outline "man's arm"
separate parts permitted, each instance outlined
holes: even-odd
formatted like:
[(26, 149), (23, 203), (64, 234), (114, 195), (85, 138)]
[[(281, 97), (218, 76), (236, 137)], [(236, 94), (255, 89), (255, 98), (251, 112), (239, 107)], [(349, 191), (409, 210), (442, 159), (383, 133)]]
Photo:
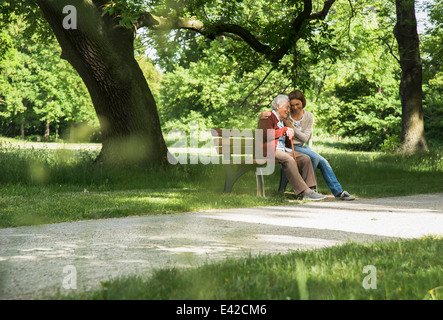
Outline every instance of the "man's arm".
[(275, 125), (274, 126), (274, 121), (275, 117), (270, 116), (265, 119), (260, 119), (258, 122), (258, 129), (262, 129), (263, 131), (263, 141), (266, 142), (270, 141), (267, 136), (267, 129), (271, 129), (275, 131), (274, 139), (270, 139), (273, 140), (277, 139), (284, 135), (288, 129), (287, 127), (279, 128)]
[(258, 120), (264, 120), (270, 117), (272, 113), (271, 111), (264, 111), (260, 113), (257, 117)]

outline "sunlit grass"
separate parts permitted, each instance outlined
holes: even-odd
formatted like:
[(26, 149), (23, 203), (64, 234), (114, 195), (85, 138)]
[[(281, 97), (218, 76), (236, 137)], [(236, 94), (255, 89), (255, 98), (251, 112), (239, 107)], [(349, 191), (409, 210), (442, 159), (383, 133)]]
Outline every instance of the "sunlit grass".
[(69, 191), (56, 190), (56, 188), (35, 188), (31, 191), (27, 186), (21, 195), (16, 189), (16, 195), (7, 195), (8, 190), (4, 188), (0, 189), (0, 226), (5, 227), (93, 219), (122, 217), (140, 215), (147, 215), (168, 214), (184, 212), (195, 212), (208, 209), (261, 206), (287, 203), (285, 196), (279, 195), (267, 198), (258, 198), (254, 195), (222, 194), (218, 191), (205, 190), (200, 188), (191, 190), (181, 188), (177, 189), (169, 188), (164, 190), (140, 189), (117, 191), (93, 191), (85, 190), (72, 191), (72, 186)]
[[(395, 153), (369, 152), (352, 152), (345, 150), (343, 144), (328, 141), (326, 142), (317, 142), (315, 148), (321, 155), (330, 160), (330, 163), (339, 181), (344, 189), (360, 197), (367, 197), (372, 198), (377, 197), (398, 196), (414, 194), (427, 193), (442, 192), (443, 184), (443, 149), (441, 148), (432, 150), (428, 153), (424, 153), (411, 156), (407, 156)], [(319, 171), (317, 171), (318, 182), (320, 191), (324, 193), (330, 192), (323, 180)]]
[[(2, 143), (0, 149), (0, 227), (4, 227), (139, 215), (167, 214), (210, 209), (291, 204), (297, 204), (292, 194), (277, 194), (280, 172), (277, 166), (273, 175), (265, 176), (266, 198), (256, 197), (256, 179), (252, 171), (244, 175), (235, 185), (231, 194), (223, 194), (224, 174), (223, 165), (182, 165), (154, 168), (135, 168), (120, 170), (105, 169), (92, 163), (99, 151), (56, 149), (23, 149), (11, 147), (9, 143)], [(443, 162), (441, 150), (434, 150), (427, 154), (405, 157), (400, 155), (369, 152), (352, 152), (344, 150), (339, 143), (327, 142), (316, 142), (315, 147), (324, 157), (329, 159), (337, 177), (345, 190), (360, 198), (371, 198), (426, 193), (443, 192)], [(331, 194), (319, 171), (317, 171), (319, 191), (325, 194)]]
[[(228, 259), (221, 262), (207, 264), (195, 269), (166, 268), (158, 270), (152, 275), (141, 275), (124, 277), (103, 282), (100, 289), (86, 292), (76, 291), (72, 295), (55, 297), (62, 299), (162, 299), (182, 300), (209, 299), (235, 300), (240, 299), (265, 300), (333, 299), (340, 300), (358, 299), (369, 300), (377, 299), (384, 300), (408, 299), (419, 300), (428, 300), (443, 299), (443, 238), (428, 238), (391, 242), (361, 243), (349, 242), (343, 245), (308, 251), (298, 251), (288, 254), (269, 255), (237, 259)], [(365, 266), (371, 266), (371, 271), (365, 271)], [(371, 276), (370, 283), (366, 276)]]
[[(90, 299), (387, 299), (442, 299), (443, 273), (443, 239), (426, 239), (366, 244), (350, 243), (340, 246), (285, 255), (262, 256), (228, 260), (194, 269), (160, 269), (151, 275), (142, 275), (116, 279), (103, 283), (101, 290), (86, 292), (76, 291), (74, 296), (56, 298)], [(272, 176), (265, 176), (266, 198), (256, 197), (255, 173), (249, 172), (238, 181), (231, 194), (223, 194), (224, 173), (221, 165), (182, 165), (154, 168), (134, 168), (122, 170), (109, 170), (93, 164), (97, 151), (80, 150), (24, 149), (12, 148), (3, 144), (0, 150), (0, 228), (26, 225), (141, 215), (172, 214), (210, 209), (277, 205), (298, 203), (291, 194), (277, 194), (280, 173), (278, 167)], [(379, 197), (438, 192), (443, 192), (443, 162), (441, 150), (433, 150), (429, 153), (408, 157), (395, 154), (347, 151), (339, 144), (327, 142), (316, 142), (315, 149), (328, 158), (342, 186), (357, 197)], [(362, 282), (366, 275), (362, 270), (369, 264), (377, 269), (377, 290), (363, 289)], [(325, 194), (331, 194), (318, 170), (319, 191)]]

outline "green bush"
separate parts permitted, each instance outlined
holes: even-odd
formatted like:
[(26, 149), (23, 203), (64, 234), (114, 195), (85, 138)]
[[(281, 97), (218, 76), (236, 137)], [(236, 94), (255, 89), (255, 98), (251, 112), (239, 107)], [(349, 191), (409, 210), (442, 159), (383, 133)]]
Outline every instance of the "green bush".
[(324, 128), (330, 133), (346, 137), (350, 137), (351, 142), (349, 146), (352, 150), (370, 151), (382, 149), (386, 150), (390, 150), (395, 147), (396, 139), (400, 134), (401, 126), (401, 104), (391, 92), (382, 92), (374, 84), (363, 77), (358, 80), (351, 79), (344, 85), (336, 85), (333, 96), (322, 99), (314, 105), (314, 109), (317, 125)]

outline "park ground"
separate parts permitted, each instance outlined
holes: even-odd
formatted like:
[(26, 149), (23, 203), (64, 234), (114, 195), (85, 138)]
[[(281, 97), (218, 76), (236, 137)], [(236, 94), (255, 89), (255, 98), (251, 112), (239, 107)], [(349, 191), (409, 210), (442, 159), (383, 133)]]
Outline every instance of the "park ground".
[[(256, 199), (254, 181), (245, 177), (231, 195), (220, 195), (222, 180), (212, 190), (200, 179), (215, 172), (209, 170), (193, 181), (194, 187), (188, 182), (180, 181), (180, 177), (190, 178), (201, 171), (177, 172), (174, 188), (155, 178), (154, 187), (148, 188), (138, 181), (113, 182), (117, 175), (97, 176), (102, 183), (81, 185), (82, 178), (68, 185), (51, 184), (52, 175), (57, 176), (57, 170), (51, 164), (52, 148), (26, 149), (41, 154), (50, 176), (44, 185), (10, 183), (2, 186), (1, 208), (3, 227), (0, 231), (1, 248), (0, 261), (2, 279), (0, 283), (2, 299), (43, 299), (58, 291), (58, 296), (85, 299), (123, 299), (127, 298), (166, 299), (249, 299), (301, 299), (436, 299), (441, 298), (442, 273), (442, 221), (441, 165), (439, 152), (427, 156), (404, 158), (393, 155), (366, 153), (353, 153), (334, 148), (325, 144), (323, 148), (337, 165), (339, 174), (347, 170), (351, 177), (364, 175), (358, 182), (344, 179), (358, 199), (347, 203), (330, 198), (322, 203), (301, 203), (288, 194), (280, 195), (272, 193), (272, 183), (278, 184), (278, 177), (268, 177), (269, 196), (265, 199)], [(378, 290), (362, 289), (363, 268), (368, 265), (377, 267)], [(76, 290), (65, 289), (72, 270), (76, 270)], [(386, 186), (379, 170), (383, 175), (390, 174), (391, 184)], [(352, 170), (339, 166), (342, 162), (356, 164)], [(199, 194), (206, 188), (206, 201)], [(356, 188), (363, 180), (366, 186)], [(326, 193), (325, 187), (320, 185), (320, 191)], [(153, 216), (146, 216), (153, 207)], [(365, 189), (372, 190), (369, 197)]]

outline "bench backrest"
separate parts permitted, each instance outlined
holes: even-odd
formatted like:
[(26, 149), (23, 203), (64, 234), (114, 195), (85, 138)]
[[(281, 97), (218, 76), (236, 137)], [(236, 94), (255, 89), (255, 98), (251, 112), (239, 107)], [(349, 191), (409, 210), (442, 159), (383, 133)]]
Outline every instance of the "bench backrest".
[[(255, 130), (245, 130), (241, 131), (236, 129), (212, 129), (211, 131), (213, 138), (214, 144), (218, 154), (222, 155), (222, 159), (225, 163), (229, 162), (240, 163), (263, 163), (270, 160), (262, 156), (263, 148), (263, 141), (256, 141), (255, 136)], [(256, 151), (258, 147), (258, 153)]]

